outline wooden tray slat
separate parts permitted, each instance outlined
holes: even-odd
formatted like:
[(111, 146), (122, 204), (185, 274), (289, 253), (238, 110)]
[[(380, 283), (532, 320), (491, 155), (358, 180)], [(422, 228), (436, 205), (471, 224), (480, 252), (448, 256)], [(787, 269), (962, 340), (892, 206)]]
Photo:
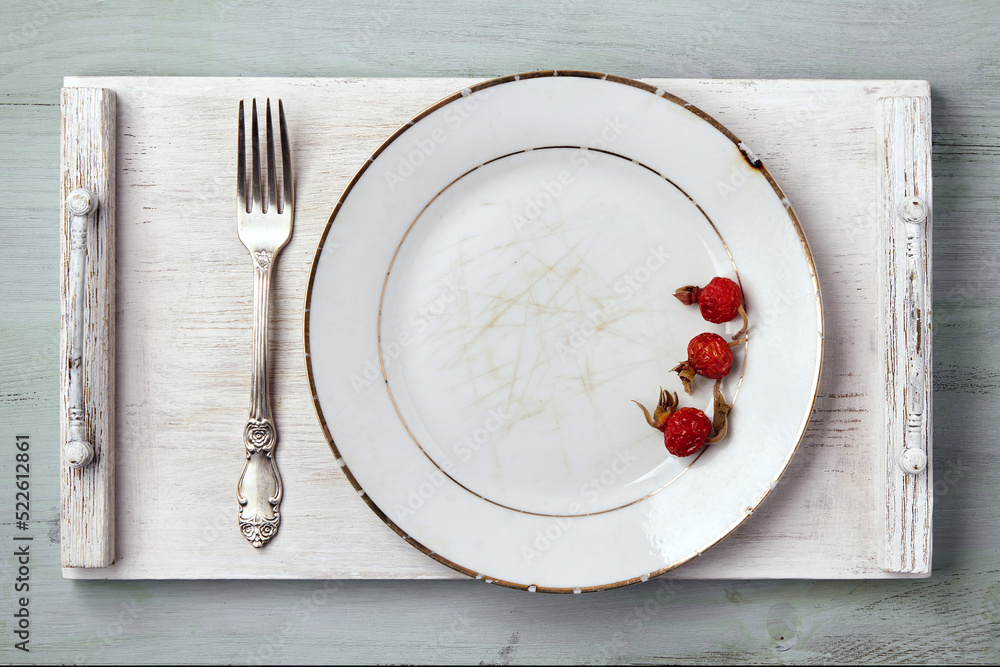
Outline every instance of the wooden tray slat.
[[(63, 88), (62, 95), (62, 151), (61, 212), (63, 221), (61, 239), (61, 336), (60, 340), (61, 560), (64, 568), (95, 568), (111, 566), (115, 556), (115, 370), (116, 144), (116, 98), (113, 91), (101, 88)], [(82, 392), (85, 408), (83, 418), (85, 439), (93, 446), (94, 458), (90, 464), (81, 468), (68, 467), (63, 444), (69, 440), (70, 422), (69, 413), (70, 399), (69, 384), (70, 344), (66, 334), (69, 308), (71, 235), (66, 199), (75, 188), (86, 188), (96, 196), (97, 208), (90, 216), (85, 244), (83, 311)]]

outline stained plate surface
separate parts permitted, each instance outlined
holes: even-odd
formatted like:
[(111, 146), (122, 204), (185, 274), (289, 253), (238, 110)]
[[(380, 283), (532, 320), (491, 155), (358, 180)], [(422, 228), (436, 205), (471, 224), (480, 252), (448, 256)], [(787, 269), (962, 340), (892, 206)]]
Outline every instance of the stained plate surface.
[[(489, 81), (445, 99), (393, 134), (362, 167), (335, 208), (314, 260), (307, 301), (306, 334), (307, 365), (318, 412), (339, 464), (374, 511), (415, 547), (468, 575), (534, 591), (573, 592), (604, 589), (639, 581), (681, 565), (717, 543), (748, 517), (776, 484), (802, 438), (815, 399), (822, 356), (822, 309), (818, 281), (807, 243), (789, 202), (752, 151), (705, 113), (666, 92), (634, 81), (588, 73), (541, 72)], [(749, 337), (722, 388), (733, 403), (728, 437), (689, 458), (672, 457), (631, 400), (653, 406), (660, 386), (679, 393), (682, 405), (712, 410), (712, 381), (700, 379), (689, 397), (671, 369), (686, 358), (687, 341), (704, 330), (732, 336), (742, 323), (712, 324), (671, 296), (686, 284), (704, 285), (717, 274), (741, 281), (750, 318)]]

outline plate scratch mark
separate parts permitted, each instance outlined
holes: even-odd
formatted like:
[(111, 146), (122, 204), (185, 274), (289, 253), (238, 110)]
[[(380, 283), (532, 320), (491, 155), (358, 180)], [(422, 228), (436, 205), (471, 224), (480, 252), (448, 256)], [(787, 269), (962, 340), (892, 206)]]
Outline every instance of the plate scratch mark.
[[(471, 355), (466, 354), (462, 356), (465, 362), (468, 373), (468, 377), (472, 378), (471, 385), (471, 392), (474, 400), (478, 397), (478, 384), (475, 379), (473, 360)], [(460, 237), (456, 245), (458, 254), (459, 270), (463, 286), (465, 283), (465, 268), (468, 262), (463, 259), (462, 248), (462, 242), (464, 239)], [(460, 317), (456, 323), (456, 326), (462, 339), (462, 347), (468, 349), (471, 344), (466, 339), (467, 328), (463, 324)], [(471, 321), (471, 309), (466, 301), (466, 312), (470, 314), (467, 321)]]
[(489, 332), (495, 322), (496, 322), (514, 306), (519, 302), (520, 297), (531, 289), (530, 285), (518, 297), (510, 298), (506, 298), (494, 296), (492, 302), (483, 311), (484, 314), (494, 309), (499, 305), (503, 305), (503, 307), (486, 326), (481, 326), (471, 340), (467, 341), (463, 340), (463, 344), (450, 359), (443, 363), (443, 367), (448, 368), (452, 368), (456, 362), (460, 361), (464, 357), (469, 357), (473, 347), (478, 340), (484, 335)]
[[(552, 296), (546, 304), (548, 304), (560, 294), (566, 286), (570, 285), (576, 289), (576, 296), (584, 295), (599, 308), (603, 303), (596, 297), (591, 295), (572, 279), (586, 269), (590, 269), (589, 273), (600, 276), (596, 270), (575, 252), (584, 241), (582, 238), (579, 242), (568, 248), (563, 256), (553, 265), (549, 266), (533, 255), (527, 255), (547, 268), (549, 272), (553, 273), (563, 278), (563, 282), (552, 292)], [(574, 269), (564, 274), (556, 269), (569, 258), (575, 259), (577, 263)], [(586, 250), (588, 251), (594, 246), (592, 245)]]

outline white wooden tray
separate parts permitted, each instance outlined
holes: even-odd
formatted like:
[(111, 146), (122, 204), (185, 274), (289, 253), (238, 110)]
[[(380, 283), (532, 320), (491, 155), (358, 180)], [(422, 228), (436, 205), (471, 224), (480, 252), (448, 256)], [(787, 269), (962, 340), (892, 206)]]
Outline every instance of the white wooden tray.
[[(302, 333), (306, 283), (320, 234), (342, 190), (368, 155), (401, 124), (435, 101), (476, 82), (468, 79), (269, 79), (69, 77), (63, 92), (63, 198), (75, 187), (90, 187), (101, 201), (88, 242), (83, 392), (88, 433), (98, 455), (83, 469), (63, 468), (62, 511), (63, 575), (72, 578), (143, 579), (190, 578), (464, 578), (406, 544), (368, 508), (335, 464), (316, 415), (305, 370)], [(754, 516), (707, 554), (663, 576), (682, 578), (875, 578), (928, 576), (931, 568), (930, 363), (930, 97), (926, 81), (778, 81), (650, 79), (651, 83), (700, 107), (736, 134), (762, 159), (792, 202), (811, 244), (821, 281), (827, 336), (822, 380), (810, 427), (787, 473)], [(235, 484), (243, 465), (242, 443), (250, 376), (250, 264), (235, 229), (235, 131), (238, 99), (282, 97), (287, 112), (297, 177), (295, 235), (280, 257), (272, 288), (272, 399), (282, 438), (277, 455), (285, 487), (280, 534), (262, 550), (250, 547), (236, 524)], [(63, 210), (64, 330), (69, 306), (70, 218)], [(899, 462), (905, 448), (916, 462), (926, 454), (927, 467), (905, 473)], [(63, 407), (69, 402), (68, 362), (63, 364)], [(64, 440), (70, 426), (63, 409)]]

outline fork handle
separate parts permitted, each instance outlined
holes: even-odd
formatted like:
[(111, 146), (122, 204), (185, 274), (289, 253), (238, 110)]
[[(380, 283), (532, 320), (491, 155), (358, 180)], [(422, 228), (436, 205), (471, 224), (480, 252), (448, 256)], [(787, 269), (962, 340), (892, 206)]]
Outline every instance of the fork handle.
[(262, 547), (277, 533), (280, 521), (279, 507), (282, 495), (282, 481), (274, 458), (277, 436), (272, 417), (268, 387), (267, 359), (269, 286), (272, 268), (273, 254), (265, 250), (251, 253), (254, 265), (254, 299), (251, 396), (249, 417), (243, 434), (246, 453), (246, 461), (237, 486), (237, 494), (240, 507), (239, 522), (242, 533), (254, 547)]

